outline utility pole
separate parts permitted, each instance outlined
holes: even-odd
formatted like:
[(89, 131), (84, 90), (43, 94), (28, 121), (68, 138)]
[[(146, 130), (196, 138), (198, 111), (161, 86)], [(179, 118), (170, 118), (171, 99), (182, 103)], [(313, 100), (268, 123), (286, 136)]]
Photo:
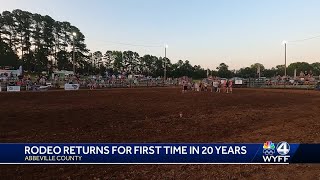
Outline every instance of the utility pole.
[(166, 80), (166, 75), (167, 67), (166, 69), (167, 64), (166, 59), (167, 61), (167, 51), (168, 45), (165, 45), (165, 53), (164, 66), (164, 80)]

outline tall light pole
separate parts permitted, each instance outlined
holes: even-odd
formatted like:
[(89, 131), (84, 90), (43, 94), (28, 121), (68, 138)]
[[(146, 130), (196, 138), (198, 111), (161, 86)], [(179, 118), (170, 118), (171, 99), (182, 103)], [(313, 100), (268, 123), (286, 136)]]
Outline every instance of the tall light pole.
[(284, 56), (285, 60), (285, 78), (287, 75), (287, 44), (288, 42), (287, 41), (283, 41), (282, 44), (284, 45), (285, 51), (285, 58)]
[(72, 33), (73, 37), (73, 70), (74, 76), (76, 74), (75, 63), (75, 39), (77, 34), (75, 33), (77, 32), (74, 32)]
[(166, 80), (166, 73), (167, 69), (166, 68), (167, 64), (166, 60), (167, 58), (167, 54), (166, 56), (168, 45), (167, 44), (163, 47), (165, 47), (165, 54), (164, 67), (164, 80)]

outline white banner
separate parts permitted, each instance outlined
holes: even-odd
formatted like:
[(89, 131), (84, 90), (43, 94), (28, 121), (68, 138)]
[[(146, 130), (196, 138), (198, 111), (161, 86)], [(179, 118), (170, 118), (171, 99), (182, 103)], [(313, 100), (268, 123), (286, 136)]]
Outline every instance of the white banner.
[(7, 91), (10, 92), (20, 92), (20, 86), (7, 86)]
[(79, 90), (80, 85), (78, 84), (65, 84), (64, 89), (67, 90)]
[(242, 80), (235, 80), (235, 84), (243, 84)]

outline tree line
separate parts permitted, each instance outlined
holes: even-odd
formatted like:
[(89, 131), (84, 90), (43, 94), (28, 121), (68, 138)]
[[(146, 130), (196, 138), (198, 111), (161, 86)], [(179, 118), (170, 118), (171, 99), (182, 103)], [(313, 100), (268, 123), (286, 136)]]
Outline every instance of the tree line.
[[(257, 67), (260, 66), (261, 76), (270, 77), (284, 74), (284, 66), (280, 65), (270, 69), (265, 69), (262, 64), (257, 63), (249, 67), (242, 68), (238, 70), (229, 70), (229, 66), (222, 62), (216, 69), (212, 70), (203, 68), (199, 65), (191, 65), (188, 60), (172, 63), (169, 58), (159, 57), (151, 55), (146, 55), (140, 56), (137, 52), (129, 51), (108, 51), (104, 52), (98, 51), (94, 52), (90, 52), (85, 43), (85, 36), (77, 27), (66, 21), (63, 22), (57, 21), (47, 15), (46, 16), (17, 9), (12, 11), (3, 11), (0, 15), (0, 67), (12, 67), (16, 68), (22, 64), (25, 71), (39, 73), (44, 71), (51, 72), (55, 69), (64, 70), (72, 70), (73, 62), (73, 53), (75, 53), (76, 72), (80, 74), (103, 74), (106, 72), (113, 74), (122, 73), (122, 72), (146, 75), (156, 77), (164, 75), (164, 66), (166, 63), (167, 77), (175, 77), (188, 76), (196, 79), (206, 77), (210, 75), (229, 78), (235, 76), (246, 78), (257, 76)], [(309, 64), (304, 61), (299, 63), (293, 63), (288, 66), (288, 74), (293, 75), (294, 68), (299, 71), (313, 71), (314, 74), (320, 75), (320, 63)], [(75, 46), (75, 52), (72, 51)], [(76, 32), (76, 36), (72, 35)]]

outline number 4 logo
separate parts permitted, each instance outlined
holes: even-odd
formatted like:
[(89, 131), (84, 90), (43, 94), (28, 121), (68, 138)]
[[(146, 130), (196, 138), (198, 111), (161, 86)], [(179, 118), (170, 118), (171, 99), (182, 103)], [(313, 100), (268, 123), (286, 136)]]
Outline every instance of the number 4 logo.
[(286, 142), (281, 142), (279, 143), (278, 143), (276, 148), (278, 153), (281, 155), (287, 155), (290, 151), (290, 145)]

